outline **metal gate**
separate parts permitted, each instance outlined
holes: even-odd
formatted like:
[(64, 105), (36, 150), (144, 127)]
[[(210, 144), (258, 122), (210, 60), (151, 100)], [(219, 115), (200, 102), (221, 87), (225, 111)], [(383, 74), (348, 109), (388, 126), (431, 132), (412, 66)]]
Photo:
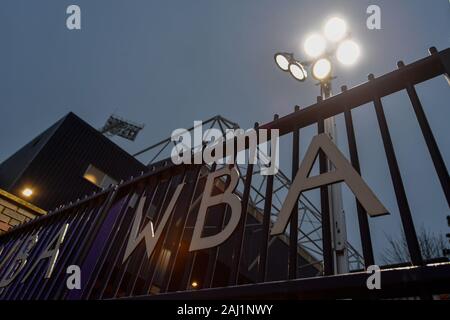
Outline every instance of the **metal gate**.
[[(241, 194), (243, 214), (233, 235), (221, 246), (189, 253), (188, 248), (207, 175), (218, 168), (204, 165), (174, 165), (168, 160), (151, 166), (150, 172), (134, 177), (115, 186), (56, 209), (47, 215), (15, 228), (0, 237), (0, 299), (71, 299), (150, 298), (164, 299), (179, 298), (337, 298), (429, 296), (435, 294), (450, 292), (450, 263), (444, 261), (432, 264), (423, 259), (381, 99), (381, 98), (406, 89), (448, 205), (450, 206), (450, 181), (447, 169), (414, 86), (441, 75), (450, 76), (450, 48), (440, 52), (432, 48), (428, 57), (406, 66), (400, 62), (397, 70), (378, 78), (370, 74), (368, 82), (352, 89), (342, 88), (342, 93), (284, 117), (275, 116), (273, 121), (258, 128), (279, 130), (281, 135), (293, 135), (292, 168), (299, 168), (299, 134), (301, 128), (317, 124), (317, 133), (324, 133), (324, 119), (344, 113), (351, 164), (360, 173), (360, 167), (351, 110), (368, 103), (373, 103), (411, 260), (407, 266), (382, 270), (383, 290), (369, 291), (365, 285), (368, 274), (363, 270), (343, 275), (333, 275), (333, 260), (327, 186), (321, 187), (321, 214), (322, 258), (315, 257), (298, 243), (298, 215), (291, 216), (289, 233), (275, 237), (269, 237), (273, 203), (274, 185), (273, 175), (265, 180), (264, 207), (259, 208), (249, 198), (255, 171), (252, 165), (247, 166)], [(147, 257), (143, 240), (128, 259), (123, 260), (138, 204), (142, 198), (145, 218), (141, 226), (153, 221), (156, 229), (179, 183), (186, 183), (151, 256)], [(365, 267), (375, 264), (367, 214), (356, 199), (359, 228)], [(223, 228), (229, 215), (226, 205), (211, 208), (204, 233), (214, 234)], [(70, 264), (79, 266), (81, 271), (81, 289), (68, 290), (66, 281)], [(322, 154), (319, 158), (321, 174), (326, 171), (326, 159)], [(220, 180), (216, 187), (219, 192), (226, 186), (227, 180)], [(44, 255), (54, 249), (58, 251), (51, 256)]]

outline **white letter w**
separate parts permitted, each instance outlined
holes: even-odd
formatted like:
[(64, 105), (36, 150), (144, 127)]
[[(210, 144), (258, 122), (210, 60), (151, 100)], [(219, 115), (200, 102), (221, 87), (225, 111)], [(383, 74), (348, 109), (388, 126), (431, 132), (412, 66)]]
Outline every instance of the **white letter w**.
[(145, 242), (147, 257), (150, 257), (163, 231), (169, 217), (172, 212), (176, 202), (178, 199), (184, 184), (184, 183), (178, 185), (170, 202), (164, 213), (164, 214), (155, 232), (153, 232), (153, 225), (151, 221), (145, 226), (140, 234), (138, 234), (140, 225), (143, 217), (143, 210), (146, 198), (145, 196), (141, 198), (137, 208), (132, 228), (130, 234), (122, 263), (124, 263), (136, 248), (143, 239)]

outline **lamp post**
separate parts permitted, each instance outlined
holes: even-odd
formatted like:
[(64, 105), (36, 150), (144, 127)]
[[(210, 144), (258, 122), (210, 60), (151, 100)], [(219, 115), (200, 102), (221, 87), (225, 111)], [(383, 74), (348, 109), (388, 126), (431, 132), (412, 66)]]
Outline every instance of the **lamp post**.
[[(304, 44), (304, 51), (309, 56), (309, 60), (301, 62), (295, 59), (293, 53), (276, 53), (275, 58), (277, 66), (283, 71), (288, 72), (297, 80), (301, 82), (305, 81), (308, 77), (308, 73), (307, 68), (309, 67), (313, 78), (319, 81), (320, 89), (320, 95), (323, 100), (330, 98), (332, 95), (332, 80), (335, 79), (333, 72), (332, 58), (336, 57), (339, 62), (344, 65), (352, 65), (358, 60), (360, 53), (359, 46), (352, 40), (347, 28), (346, 22), (338, 17), (333, 17), (326, 23), (322, 34), (317, 33), (308, 36)], [(340, 274), (349, 272), (348, 257), (348, 253), (346, 245), (347, 239), (345, 219), (345, 213), (343, 207), (342, 190), (340, 184), (335, 184), (328, 187), (328, 193), (330, 208), (330, 224), (332, 227), (332, 241), (334, 257), (334, 274)], [(332, 117), (324, 120), (324, 131), (328, 134), (335, 144), (337, 144), (337, 135), (335, 119)], [(333, 165), (331, 162), (327, 160), (327, 170), (331, 172)]]

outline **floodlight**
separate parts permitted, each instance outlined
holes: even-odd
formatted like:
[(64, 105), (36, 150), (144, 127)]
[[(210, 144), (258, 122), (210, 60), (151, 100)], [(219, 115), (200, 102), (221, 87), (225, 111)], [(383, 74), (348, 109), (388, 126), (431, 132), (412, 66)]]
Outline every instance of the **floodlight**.
[(289, 69), (289, 65), (294, 59), (293, 60), (293, 55), (288, 53), (277, 53), (275, 56), (275, 60), (277, 65), (280, 69), (284, 71), (288, 71)]
[(340, 44), (337, 50), (336, 55), (338, 61), (345, 65), (351, 65), (355, 63), (358, 59), (360, 55), (360, 49), (358, 45), (354, 41), (350, 40), (346, 40)]
[(298, 62), (294, 62), (289, 65), (289, 70), (291, 74), (296, 80), (300, 81), (304, 81), (307, 77), (307, 73), (305, 69), (302, 64)]
[(321, 81), (327, 79), (331, 74), (331, 63), (328, 59), (324, 58), (315, 62), (312, 68), (312, 71), (314, 78)]
[(333, 42), (337, 42), (342, 40), (347, 34), (347, 26), (346, 22), (342, 19), (337, 17), (334, 17), (329, 20), (325, 25), (324, 30), (325, 37), (329, 40)]
[(313, 58), (317, 58), (318, 57), (324, 53), (326, 49), (326, 42), (323, 36), (322, 36), (318, 34), (313, 34), (307, 38), (304, 44), (304, 49), (307, 55)]

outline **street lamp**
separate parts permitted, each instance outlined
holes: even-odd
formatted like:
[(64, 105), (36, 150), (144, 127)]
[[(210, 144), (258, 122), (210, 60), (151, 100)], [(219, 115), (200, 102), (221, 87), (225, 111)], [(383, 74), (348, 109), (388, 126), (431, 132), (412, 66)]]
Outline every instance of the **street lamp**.
[(25, 187), (22, 191), (22, 195), (28, 198), (32, 196), (33, 194), (33, 189), (29, 188), (30, 187)]
[[(293, 53), (277, 53), (275, 56), (276, 63), (281, 70), (285, 72), (289, 72), (295, 79), (302, 82), (306, 80), (308, 76), (306, 68), (310, 66), (312, 75), (315, 80), (319, 81), (322, 100), (330, 98), (332, 94), (331, 80), (334, 80), (332, 59), (335, 57), (339, 63), (345, 66), (349, 66), (353, 65), (358, 61), (360, 54), (360, 49), (357, 43), (351, 39), (346, 22), (342, 19), (338, 17), (333, 17), (326, 22), (322, 33), (315, 33), (308, 36), (305, 41), (303, 48), (309, 60), (302, 62), (295, 59)], [(348, 253), (346, 247), (347, 238), (343, 205), (341, 185), (335, 184), (328, 187), (329, 202), (330, 206), (333, 244), (334, 258), (335, 263), (334, 267), (335, 273), (348, 273), (349, 269), (348, 262)], [(334, 116), (324, 120), (324, 130), (337, 145), (337, 132)], [(333, 171), (333, 164), (327, 160), (327, 167), (328, 171)]]

